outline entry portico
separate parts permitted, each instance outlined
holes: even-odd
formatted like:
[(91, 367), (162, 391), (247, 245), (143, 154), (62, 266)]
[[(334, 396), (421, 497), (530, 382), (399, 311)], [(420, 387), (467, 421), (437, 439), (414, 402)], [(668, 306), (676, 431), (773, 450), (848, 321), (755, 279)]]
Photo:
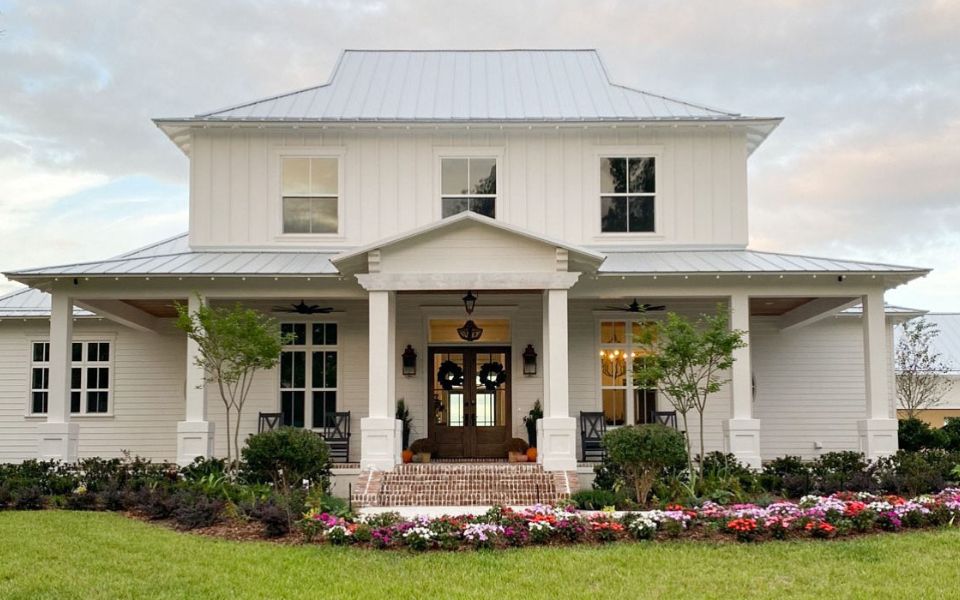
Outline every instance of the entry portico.
[(572, 471), (576, 469), (576, 421), (570, 414), (568, 378), (568, 291), (584, 273), (595, 273), (605, 257), (601, 254), (537, 235), (470, 212), (456, 216), (346, 254), (331, 261), (344, 275), (354, 275), (369, 295), (369, 378), (369, 416), (361, 422), (361, 469), (390, 470), (398, 463), (400, 454), (400, 423), (392, 418), (395, 412), (397, 355), (396, 324), (396, 297), (398, 293), (462, 293), (468, 290), (501, 293), (538, 293), (542, 295), (542, 336), (538, 344), (542, 349), (544, 418), (538, 422), (539, 459), (547, 470)]

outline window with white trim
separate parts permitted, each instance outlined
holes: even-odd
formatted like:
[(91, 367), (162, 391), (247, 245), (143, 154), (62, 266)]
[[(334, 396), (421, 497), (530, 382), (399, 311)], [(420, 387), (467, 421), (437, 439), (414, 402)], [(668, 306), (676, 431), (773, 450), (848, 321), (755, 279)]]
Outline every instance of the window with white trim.
[[(71, 414), (109, 414), (112, 386), (111, 343), (106, 341), (74, 341), (71, 346), (71, 361), (70, 377), (71, 385), (70, 410)], [(38, 415), (47, 414), (49, 407), (49, 387), (50, 345), (49, 341), (32, 341), (31, 346), (29, 413)]]
[(339, 229), (339, 157), (310, 157), (288, 156), (281, 158), (282, 230), (284, 234), (337, 234)]
[(443, 219), (467, 211), (471, 211), (492, 218), (496, 218), (497, 190), (497, 159), (493, 157), (473, 157), (469, 158), (441, 158), (441, 210)]
[(652, 414), (657, 408), (657, 390), (639, 388), (632, 377), (634, 363), (649, 355), (649, 351), (635, 342), (636, 337), (652, 324), (627, 321), (604, 320), (600, 322), (599, 330), (600, 342), (600, 374), (601, 406), (607, 425), (616, 426), (631, 423), (639, 424), (652, 422)]
[(281, 324), (282, 334), (295, 334), (295, 339), (284, 347), (280, 365), (280, 408), (283, 426), (306, 427), (320, 429), (333, 424), (333, 415), (337, 409), (338, 383), (338, 324), (330, 322), (298, 322)]
[(656, 157), (600, 157), (600, 181), (601, 233), (654, 233), (656, 228), (655, 217), (656, 191)]

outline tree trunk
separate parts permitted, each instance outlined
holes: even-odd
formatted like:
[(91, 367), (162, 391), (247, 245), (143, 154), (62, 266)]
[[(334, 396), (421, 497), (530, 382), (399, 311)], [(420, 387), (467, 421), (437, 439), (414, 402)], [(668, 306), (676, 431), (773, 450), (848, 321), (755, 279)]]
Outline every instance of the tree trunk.
[(226, 425), (225, 429), (226, 437), (227, 463), (226, 463), (228, 472), (232, 472), (233, 468), (232, 455), (232, 449), (230, 437), (230, 428), (231, 416), (229, 404), (225, 403), (225, 421)]
[(236, 423), (234, 431), (234, 453), (235, 459), (238, 464), (240, 459), (239, 438), (239, 432), (241, 420), (242, 410), (242, 404), (237, 406), (236, 417)]
[(705, 453), (704, 434), (704, 418), (702, 409), (698, 409), (699, 419), (699, 435), (700, 447), (699, 474), (701, 479), (703, 478)]
[(688, 456), (688, 469), (693, 473), (692, 452), (692, 446), (690, 438), (690, 434), (687, 417), (687, 412), (682, 412), (681, 414), (683, 422), (685, 443)]

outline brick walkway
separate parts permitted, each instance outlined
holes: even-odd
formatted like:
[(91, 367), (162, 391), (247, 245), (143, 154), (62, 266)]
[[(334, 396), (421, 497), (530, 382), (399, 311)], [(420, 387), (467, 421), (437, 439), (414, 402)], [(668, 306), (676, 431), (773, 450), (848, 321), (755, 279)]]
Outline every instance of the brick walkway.
[(499, 505), (524, 506), (539, 503), (556, 503), (567, 499), (580, 488), (576, 472), (545, 472), (539, 464), (511, 463), (477, 463), (440, 463), (399, 465), (391, 472), (365, 470), (361, 472), (353, 489), (352, 500), (355, 508), (394, 506), (486, 506)]

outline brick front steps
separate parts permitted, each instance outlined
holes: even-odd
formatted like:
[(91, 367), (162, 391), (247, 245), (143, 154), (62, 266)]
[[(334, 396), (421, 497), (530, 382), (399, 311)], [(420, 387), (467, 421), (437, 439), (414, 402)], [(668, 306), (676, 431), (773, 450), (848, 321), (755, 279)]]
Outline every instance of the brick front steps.
[(527, 506), (539, 503), (556, 503), (567, 499), (579, 489), (576, 472), (545, 472), (539, 464), (511, 463), (431, 463), (399, 465), (391, 472), (365, 470), (361, 472), (353, 489), (352, 498), (354, 508), (396, 506), (490, 506), (494, 505)]

